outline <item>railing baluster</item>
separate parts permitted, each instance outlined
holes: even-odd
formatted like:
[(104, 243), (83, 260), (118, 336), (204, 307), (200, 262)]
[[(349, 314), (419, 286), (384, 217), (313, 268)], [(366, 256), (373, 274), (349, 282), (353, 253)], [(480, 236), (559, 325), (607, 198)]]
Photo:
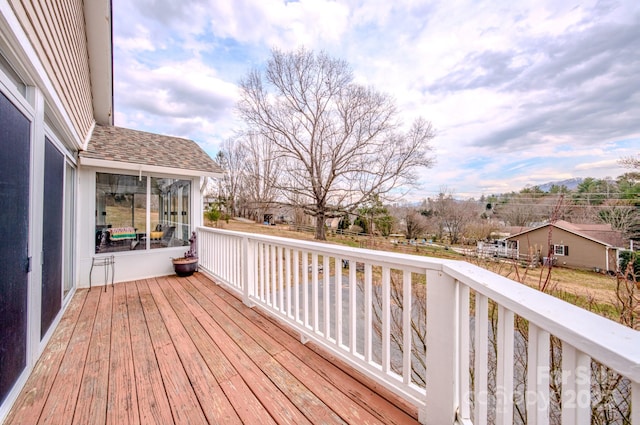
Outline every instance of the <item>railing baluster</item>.
[(406, 385), (410, 384), (412, 380), (412, 332), (413, 332), (411, 324), (412, 320), (412, 276), (410, 271), (404, 270), (403, 274), (402, 299), (402, 310), (403, 352), (402, 366), (403, 382)]
[(334, 289), (335, 291), (335, 336), (336, 344), (339, 348), (343, 343), (343, 334), (342, 330), (343, 320), (342, 297), (342, 259), (337, 257), (335, 259)]
[(250, 297), (249, 286), (251, 278), (250, 277), (250, 271), (253, 267), (253, 265), (250, 256), (249, 241), (247, 237), (241, 239), (242, 244), (241, 255), (241, 274), (242, 278), (241, 283), (241, 287), (243, 295), (243, 301), (245, 305), (250, 305)]
[(272, 306), (271, 293), (271, 278), (270, 274), (271, 266), (271, 255), (270, 257), (271, 245), (266, 243), (264, 247), (265, 264), (264, 268), (265, 278), (263, 283), (265, 294), (265, 301), (268, 306)]
[(331, 325), (330, 320), (331, 314), (330, 291), (330, 280), (331, 276), (330, 263), (330, 257), (327, 255), (323, 255), (323, 332), (326, 338), (329, 339), (331, 338)]
[(474, 340), (475, 348), (474, 371), (474, 424), (479, 425), (486, 425), (488, 417), (488, 326), (488, 298), (480, 293), (476, 291), (475, 302), (475, 331)]
[(366, 363), (370, 363), (372, 359), (372, 330), (373, 326), (372, 319), (372, 269), (371, 264), (365, 262), (364, 277), (364, 357)]
[(286, 312), (284, 304), (284, 263), (283, 265), (284, 257), (284, 247), (276, 247), (276, 262), (278, 278), (278, 307), (281, 312)]
[(572, 425), (587, 424), (591, 423), (591, 396), (590, 392), (591, 370), (591, 361), (590, 357), (579, 351), (569, 344), (563, 341), (562, 346), (562, 425)]
[(317, 333), (319, 329), (319, 303), (318, 280), (318, 253), (312, 253), (312, 289), (313, 319), (313, 330)]
[(265, 295), (265, 272), (266, 266), (265, 261), (265, 257), (266, 243), (259, 243), (258, 249), (259, 259), (259, 271), (260, 275), (259, 284), (259, 298), (261, 302), (266, 302)]
[(231, 262), (232, 264), (232, 269), (234, 286), (239, 287), (241, 280), (241, 265), (240, 258), (241, 260), (242, 251), (238, 240), (231, 240), (232, 247), (233, 251), (233, 257)]
[(229, 280), (229, 252), (230, 254), (229, 245), (229, 238), (225, 238), (224, 241), (224, 260), (225, 258), (223, 270), (224, 270), (224, 276), (226, 280)]
[(310, 327), (309, 304), (309, 260), (308, 262), (309, 253), (303, 250), (302, 255), (302, 266), (303, 288), (303, 317), (305, 329)]
[(496, 425), (510, 425), (513, 421), (513, 390), (514, 346), (514, 313), (499, 304), (498, 308), (497, 363), (496, 394)]
[(295, 249), (293, 252), (293, 274), (294, 296), (294, 313), (295, 321), (298, 322), (300, 321), (300, 292), (299, 288), (300, 284), (300, 263), (299, 250)]
[(294, 317), (291, 310), (292, 306), (291, 297), (292, 276), (291, 275), (291, 248), (285, 248), (285, 273), (286, 295), (286, 299), (285, 312), (288, 318), (292, 318)]
[(272, 244), (270, 248), (270, 283), (269, 288), (271, 295), (271, 305), (275, 310), (279, 309), (278, 300), (278, 285), (277, 250), (276, 246)]
[(357, 286), (357, 263), (353, 260), (349, 260), (349, 341), (351, 354), (354, 355), (357, 353), (357, 317), (358, 317), (356, 296)]
[(459, 384), (458, 395), (460, 409), (459, 412), (459, 418), (465, 420), (471, 420), (471, 411), (469, 393), (470, 395), (470, 379), (469, 374), (470, 366), (469, 362), (470, 342), (469, 316), (470, 306), (469, 300), (470, 292), (469, 287), (456, 280), (456, 285), (458, 293), (459, 307), (458, 329), (459, 329), (457, 354), (459, 359), (459, 365), (457, 368), (458, 380)]
[(549, 378), (550, 368), (549, 364), (550, 346), (550, 337), (549, 333), (541, 329), (532, 323), (529, 323), (528, 340), (527, 369), (526, 403), (527, 409), (527, 423), (533, 425), (549, 425)]
[(390, 289), (390, 269), (385, 266), (382, 270), (382, 334), (381, 365), (384, 373), (388, 373), (390, 369)]

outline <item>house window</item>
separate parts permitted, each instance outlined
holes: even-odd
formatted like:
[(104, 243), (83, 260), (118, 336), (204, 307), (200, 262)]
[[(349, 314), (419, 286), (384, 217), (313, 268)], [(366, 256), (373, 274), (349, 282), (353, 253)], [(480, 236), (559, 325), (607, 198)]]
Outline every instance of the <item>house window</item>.
[(95, 253), (151, 249), (188, 245), (190, 230), (190, 208), (191, 182), (187, 180), (103, 173), (96, 173)]
[(569, 251), (568, 250), (568, 246), (564, 245), (553, 245), (553, 251), (555, 256), (567, 256)]

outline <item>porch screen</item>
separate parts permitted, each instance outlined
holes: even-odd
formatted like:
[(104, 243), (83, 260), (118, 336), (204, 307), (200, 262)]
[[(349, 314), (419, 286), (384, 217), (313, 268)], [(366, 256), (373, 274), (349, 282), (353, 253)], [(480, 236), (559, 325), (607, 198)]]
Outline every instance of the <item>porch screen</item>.
[(104, 173), (96, 173), (95, 249), (96, 253), (162, 248), (187, 245), (190, 232), (190, 200), (191, 182), (187, 180)]

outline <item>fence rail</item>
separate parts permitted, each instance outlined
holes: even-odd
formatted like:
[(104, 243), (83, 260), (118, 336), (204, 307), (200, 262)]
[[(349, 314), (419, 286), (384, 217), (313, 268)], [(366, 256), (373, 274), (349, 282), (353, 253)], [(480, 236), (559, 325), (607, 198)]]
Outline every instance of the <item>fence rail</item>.
[[(429, 424), (462, 423), (513, 423), (546, 424), (558, 417), (566, 424), (589, 424), (600, 394), (593, 380), (593, 364), (606, 365), (606, 370), (621, 375), (623, 384), (613, 398), (624, 399), (620, 412), (633, 425), (640, 425), (640, 343), (640, 333), (577, 307), (466, 262), (395, 253), (207, 228), (198, 228), (200, 269), (241, 295), (246, 304), (259, 306), (300, 333), (303, 342), (312, 340), (338, 356), (360, 371), (419, 407), (420, 422)], [(560, 367), (554, 360), (555, 354), (562, 352)], [(562, 389), (560, 402), (556, 399), (558, 384)], [(525, 332), (515, 332), (525, 326)]]

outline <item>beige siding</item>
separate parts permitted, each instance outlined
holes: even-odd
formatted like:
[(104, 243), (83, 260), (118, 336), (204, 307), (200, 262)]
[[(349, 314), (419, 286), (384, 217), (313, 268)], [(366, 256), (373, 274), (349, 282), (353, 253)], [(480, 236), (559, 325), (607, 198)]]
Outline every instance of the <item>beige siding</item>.
[[(607, 249), (604, 245), (564, 230), (554, 227), (551, 236), (551, 244), (560, 245), (564, 245), (569, 248), (568, 255), (562, 256), (557, 256), (557, 265), (571, 267), (590, 269), (598, 268), (602, 270), (607, 270)], [(521, 235), (508, 238), (510, 240), (517, 240), (520, 253), (535, 252), (540, 252), (541, 256), (546, 257), (549, 253), (549, 227), (544, 227)], [(610, 260), (608, 266), (608, 270), (616, 270), (615, 259), (615, 251), (610, 251)], [(611, 255), (613, 255), (613, 263), (611, 260)]]
[(9, 0), (47, 73), (75, 129), (82, 139), (86, 137), (93, 123), (93, 110), (91, 94), (89, 67), (82, 0)]

